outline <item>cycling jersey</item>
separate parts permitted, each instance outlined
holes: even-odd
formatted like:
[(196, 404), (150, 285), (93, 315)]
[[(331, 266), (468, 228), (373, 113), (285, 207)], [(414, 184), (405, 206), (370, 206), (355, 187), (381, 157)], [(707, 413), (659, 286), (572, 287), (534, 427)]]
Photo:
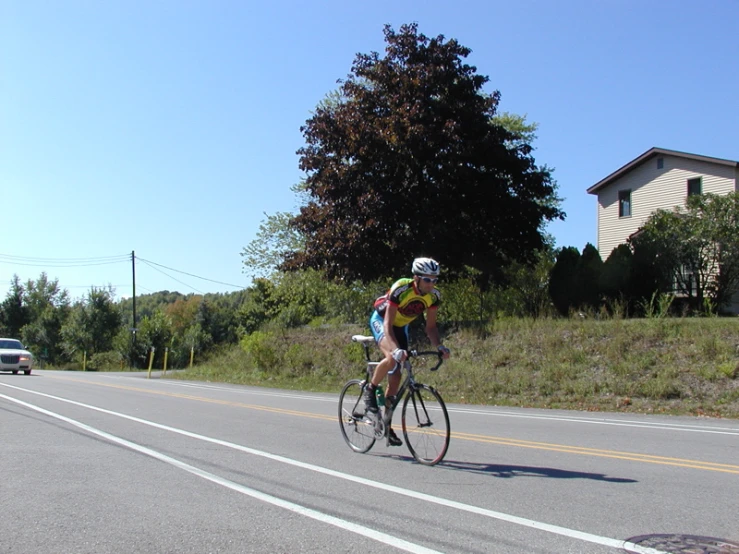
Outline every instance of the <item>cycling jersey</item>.
[(425, 311), (438, 309), (441, 303), (441, 294), (435, 287), (429, 294), (421, 294), (415, 285), (413, 278), (402, 278), (395, 282), (387, 293), (376, 300), (373, 307), (383, 318), (389, 304), (395, 305), (398, 309), (394, 323), (394, 327), (403, 327), (409, 324)]

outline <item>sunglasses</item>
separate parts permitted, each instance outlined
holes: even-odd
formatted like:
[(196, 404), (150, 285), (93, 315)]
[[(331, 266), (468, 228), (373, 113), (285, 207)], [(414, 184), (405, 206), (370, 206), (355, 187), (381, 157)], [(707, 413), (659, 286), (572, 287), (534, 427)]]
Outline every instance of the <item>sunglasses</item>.
[(438, 278), (434, 278), (423, 276), (420, 277), (421, 281), (422, 281), (426, 283), (433, 283), (433, 284), (437, 283), (439, 279)]

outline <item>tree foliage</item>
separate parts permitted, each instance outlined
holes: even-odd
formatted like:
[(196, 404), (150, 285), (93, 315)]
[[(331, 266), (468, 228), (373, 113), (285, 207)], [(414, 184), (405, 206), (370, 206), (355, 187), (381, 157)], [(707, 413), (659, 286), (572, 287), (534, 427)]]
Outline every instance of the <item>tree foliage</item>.
[(257, 277), (265, 278), (274, 273), (288, 254), (302, 249), (301, 237), (294, 228), (288, 225), (293, 215), (287, 212), (279, 212), (271, 215), (264, 214), (266, 218), (260, 225), (256, 238), (247, 245), (241, 253), (245, 273), (249, 273)]
[(21, 336), (21, 329), (30, 322), (30, 316), (28, 312), (28, 308), (24, 302), (24, 298), (25, 290), (18, 276), (14, 275), (11, 283), (11, 287), (5, 299), (0, 306), (0, 335), (7, 337), (13, 337), (17, 338)]
[(693, 310), (717, 309), (728, 304), (732, 297), (739, 289), (739, 192), (726, 195), (707, 194), (690, 196), (687, 200), (685, 209), (677, 208), (673, 211), (659, 210), (652, 214), (639, 232), (631, 241), (634, 252), (647, 251), (652, 253), (653, 273), (659, 276), (663, 287), (673, 286), (676, 293), (685, 297)]
[(290, 253), (281, 269), (318, 268), (333, 278), (372, 280), (408, 272), (409, 260), (418, 255), (436, 256), (451, 276), (472, 267), (478, 271), (484, 286), (513, 260), (530, 263), (543, 245), (542, 228), (546, 221), (563, 217), (549, 169), (537, 167), (530, 144), (494, 119), (501, 94), (482, 92), (488, 79), (463, 61), (471, 51), (454, 40), (424, 37), (415, 24), (401, 26), (399, 33), (385, 26), (386, 56), (377, 53), (357, 54), (349, 75), (331, 101), (322, 103), (301, 129), (307, 144), (298, 151), (301, 169), (307, 173), (303, 188), (309, 199), (290, 223), (305, 240), (304, 248)]
[(594, 245), (588, 243), (584, 248), (581, 256), (578, 271), (578, 291), (577, 300), (580, 305), (592, 308), (597, 308), (601, 301), (601, 291), (600, 284), (603, 267), (603, 262), (597, 249)]
[(549, 283), (549, 292), (552, 302), (559, 313), (567, 316), (572, 309), (597, 309), (602, 301), (601, 288), (602, 273), (604, 265), (597, 250), (592, 244), (588, 243), (583, 250), (582, 254), (574, 247), (565, 247), (559, 250), (556, 257), (556, 261), (551, 271)]
[(503, 112), (493, 116), (491, 120), (494, 124), (502, 127), (514, 135), (509, 140), (508, 144), (511, 146), (517, 146), (524, 147), (533, 143), (537, 137), (536, 132), (538, 125), (537, 123), (527, 123), (526, 116), (507, 112)]
[(672, 290), (670, 277), (659, 264), (655, 263), (660, 253), (653, 251), (653, 246), (642, 243), (636, 244), (633, 240), (628, 243), (624, 243), (614, 248), (602, 267), (600, 282), (601, 297), (611, 306), (617, 306), (624, 311), (621, 315), (644, 315), (644, 309), (655, 296), (668, 293)]
[(559, 250), (556, 256), (555, 264), (551, 271), (549, 285), (549, 293), (553, 303), (558, 312), (563, 315), (567, 315), (571, 307), (577, 306), (578, 271), (581, 255), (576, 247), (564, 247)]
[(27, 310), (29, 322), (21, 330), (21, 337), (24, 343), (37, 353), (40, 359), (48, 361), (64, 359), (64, 353), (61, 329), (68, 316), (70, 309), (70, 304), (68, 292), (59, 286), (58, 279), (50, 280), (44, 271), (36, 281), (29, 279), (26, 284), (23, 297), (23, 303)]
[(121, 316), (120, 311), (114, 300), (114, 293), (111, 287), (107, 289), (92, 287), (84, 300), (75, 303), (61, 329), (65, 351), (70, 356), (80, 352), (87, 352), (88, 357), (98, 353), (113, 351), (113, 341), (121, 326)]

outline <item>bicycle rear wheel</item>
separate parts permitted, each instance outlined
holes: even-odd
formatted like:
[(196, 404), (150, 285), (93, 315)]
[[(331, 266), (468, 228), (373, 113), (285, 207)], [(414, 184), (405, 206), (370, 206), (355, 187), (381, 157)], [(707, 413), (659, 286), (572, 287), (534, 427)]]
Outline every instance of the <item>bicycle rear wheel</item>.
[(363, 399), (364, 381), (356, 379), (346, 383), (340, 395), (339, 404), (339, 420), (342, 436), (352, 450), (361, 453), (368, 452), (375, 442), (373, 422), (365, 417), (365, 407)]
[(408, 392), (404, 400), (402, 411), (402, 423), (403, 433), (410, 452), (419, 463), (426, 465), (435, 465), (443, 459), (447, 451), (450, 440), (450, 424), (447, 410), (442, 398), (434, 388), (426, 385), (419, 384)]

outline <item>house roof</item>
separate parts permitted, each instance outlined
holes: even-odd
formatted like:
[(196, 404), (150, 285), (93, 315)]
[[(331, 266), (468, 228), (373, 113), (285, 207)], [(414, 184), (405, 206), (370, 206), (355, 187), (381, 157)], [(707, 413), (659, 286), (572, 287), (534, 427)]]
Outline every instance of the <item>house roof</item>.
[(606, 177), (586, 190), (588, 194), (594, 194), (645, 162), (654, 157), (661, 155), (668, 155), (688, 159), (701, 161), (734, 167), (739, 167), (739, 162), (730, 160), (699, 155), (666, 149), (653, 147)]

